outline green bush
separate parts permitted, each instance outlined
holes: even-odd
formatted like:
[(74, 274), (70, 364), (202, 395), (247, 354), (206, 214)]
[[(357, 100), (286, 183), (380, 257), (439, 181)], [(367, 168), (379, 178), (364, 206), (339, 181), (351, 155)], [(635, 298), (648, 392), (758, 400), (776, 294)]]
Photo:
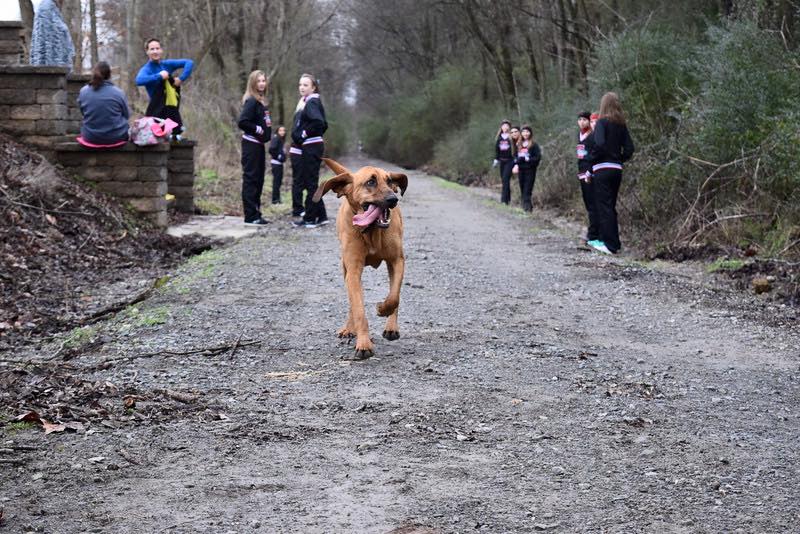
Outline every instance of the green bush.
[(428, 162), (433, 158), (435, 145), (454, 131), (462, 128), (469, 120), (470, 103), (479, 92), (479, 81), (472, 69), (452, 67), (443, 70), (421, 87), (408, 88), (404, 95), (384, 104), (382, 108), (375, 110), (371, 117), (359, 124), (365, 151), (374, 155), (408, 167), (416, 167)]

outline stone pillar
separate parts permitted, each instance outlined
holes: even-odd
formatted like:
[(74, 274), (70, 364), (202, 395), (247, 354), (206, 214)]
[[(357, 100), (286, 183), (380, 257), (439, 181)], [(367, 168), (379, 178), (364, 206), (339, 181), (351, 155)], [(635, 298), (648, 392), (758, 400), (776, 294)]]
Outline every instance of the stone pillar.
[(66, 134), (72, 136), (78, 136), (80, 131), (82, 116), (78, 102), (78, 96), (80, 91), (91, 79), (91, 75), (81, 74), (69, 74), (66, 81), (67, 97), (67, 103)]
[(68, 129), (67, 119), (68, 115), (66, 81), (67, 68), (46, 66), (0, 66), (0, 130), (23, 142), (31, 144), (40, 149), (45, 157), (51, 158), (53, 142), (62, 140)]
[(175, 209), (181, 212), (194, 213), (193, 187), (194, 181), (194, 148), (198, 142), (190, 140), (185, 140), (178, 142), (172, 142), (170, 151), (168, 165), (168, 193), (175, 195)]
[(0, 65), (11, 65), (28, 64), (27, 58), (23, 58), (24, 50), (24, 27), (22, 21), (0, 21)]
[(170, 146), (166, 144), (142, 147), (129, 143), (123, 147), (111, 149), (88, 149), (75, 142), (55, 144), (56, 159), (67, 171), (81, 181), (90, 183), (100, 191), (120, 199), (139, 215), (159, 227), (165, 228), (168, 223), (166, 204), (168, 165)]

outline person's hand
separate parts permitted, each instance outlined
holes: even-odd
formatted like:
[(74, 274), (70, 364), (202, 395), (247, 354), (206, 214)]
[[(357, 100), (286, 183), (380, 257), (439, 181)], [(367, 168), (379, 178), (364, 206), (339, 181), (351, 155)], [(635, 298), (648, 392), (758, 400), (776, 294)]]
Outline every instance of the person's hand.
[(167, 80), (165, 79), (169, 78), (169, 73), (167, 72), (168, 71), (162, 70), (159, 74), (163, 80)]
[(175, 77), (172, 81), (173, 81), (173, 85), (176, 87), (180, 87), (182, 81), (179, 77)]
[(492, 167), (494, 168), (498, 166), (499, 163), (497, 159), (494, 159), (492, 163)]
[(518, 174), (519, 173), (519, 169), (518, 165), (515, 164), (512, 169), (512, 173), (514, 174)]

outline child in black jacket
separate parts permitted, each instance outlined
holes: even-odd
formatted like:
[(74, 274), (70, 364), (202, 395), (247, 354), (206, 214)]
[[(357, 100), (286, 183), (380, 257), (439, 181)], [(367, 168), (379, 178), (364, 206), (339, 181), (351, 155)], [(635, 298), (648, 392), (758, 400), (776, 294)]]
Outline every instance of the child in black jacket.
[(600, 236), (598, 240), (587, 242), (592, 248), (606, 254), (616, 253), (621, 249), (616, 208), (616, 202), (621, 184), (623, 163), (631, 158), (635, 150), (618, 97), (615, 93), (608, 92), (601, 99), (599, 118), (595, 125), (593, 138), (594, 142), (591, 155), (592, 161), (592, 178), (595, 206)]
[(300, 78), (298, 85), (301, 97), (298, 103), (293, 123), (292, 136), (293, 144), (302, 145), (302, 155), (300, 156), (299, 177), (303, 189), (306, 193), (305, 206), (305, 212), (302, 221), (298, 221), (293, 224), (310, 228), (329, 223), (323, 200), (314, 203), (313, 196), (318, 186), (320, 166), (324, 152), (324, 142), (322, 137), (328, 126), (325, 116), (325, 111), (320, 99), (318, 82), (311, 74), (303, 74)]
[(273, 177), (272, 198), (272, 204), (281, 204), (280, 193), (280, 189), (282, 184), (284, 164), (286, 160), (286, 154), (284, 146), (286, 135), (286, 128), (278, 125), (277, 132), (272, 139), (268, 150), (271, 158), (270, 162)]
[(578, 178), (584, 203), (588, 217), (588, 224), (586, 236), (586, 242), (599, 239), (599, 232), (596, 217), (593, 187), (591, 180), (592, 163), (591, 154), (594, 143), (593, 132), (593, 125), (599, 116), (587, 112), (583, 112), (578, 115), (578, 123), (579, 131), (576, 152), (578, 167)]
[(514, 158), (515, 146), (510, 134), (511, 124), (509, 120), (504, 120), (501, 124), (495, 142), (495, 158), (493, 162), (493, 166), (499, 166), (502, 187), (501, 194), (501, 202), (505, 204), (509, 204), (511, 199), (510, 181), (514, 164)]
[(246, 91), (242, 98), (243, 106), (238, 123), (239, 128), (243, 130), (242, 141), (242, 155), (241, 160), (243, 171), (242, 198), (244, 210), (244, 224), (255, 225), (269, 224), (268, 220), (262, 218), (260, 210), (265, 171), (265, 142), (271, 138), (271, 122), (268, 109), (265, 104), (267, 82), (265, 74), (261, 71), (253, 71), (249, 76)]
[(520, 129), (520, 139), (517, 144), (516, 149), (516, 155), (514, 168), (517, 170), (521, 194), (521, 201), (523, 209), (528, 212), (532, 211), (532, 195), (535, 182), (537, 169), (541, 159), (541, 151), (539, 146), (533, 139), (531, 127), (526, 125)]

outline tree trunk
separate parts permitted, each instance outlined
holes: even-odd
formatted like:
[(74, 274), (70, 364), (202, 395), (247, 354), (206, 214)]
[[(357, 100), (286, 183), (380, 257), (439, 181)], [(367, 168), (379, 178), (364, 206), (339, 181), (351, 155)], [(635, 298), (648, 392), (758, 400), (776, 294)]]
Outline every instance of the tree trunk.
[(135, 101), (137, 93), (135, 78), (142, 60), (144, 45), (142, 41), (140, 29), (144, 0), (128, 0), (126, 11), (126, 63), (125, 74), (126, 78), (125, 83), (126, 91), (131, 101)]
[(95, 65), (100, 61), (98, 51), (97, 25), (96, 10), (96, 0), (89, 0), (90, 33), (90, 39), (92, 59), (92, 64)]
[(78, 73), (82, 73), (83, 56), (84, 52), (83, 48), (82, 17), (81, 4), (80, 0), (64, 0), (62, 7), (62, 17), (69, 28), (75, 51), (75, 56), (73, 64), (73, 72)]

